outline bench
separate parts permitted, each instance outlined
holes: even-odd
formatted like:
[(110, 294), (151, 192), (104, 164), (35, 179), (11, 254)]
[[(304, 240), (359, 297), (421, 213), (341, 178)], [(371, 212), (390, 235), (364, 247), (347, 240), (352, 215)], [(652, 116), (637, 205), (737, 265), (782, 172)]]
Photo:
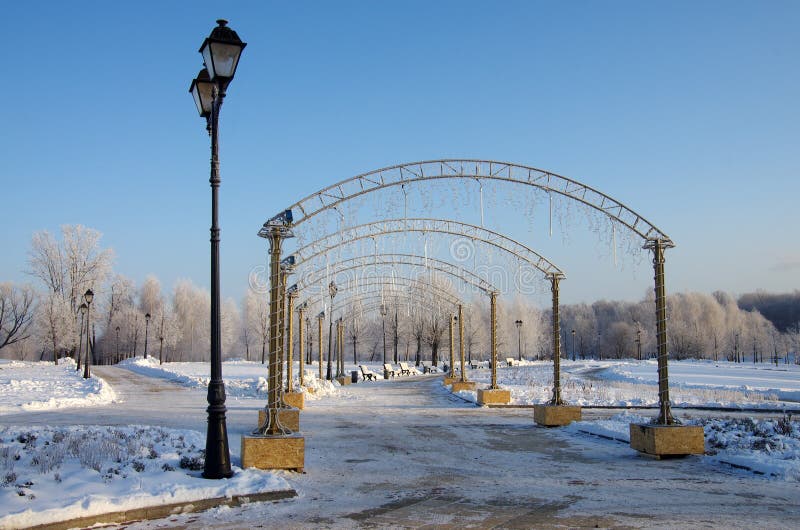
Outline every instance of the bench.
[(400, 375), (411, 375), (411, 371), (407, 364), (408, 363), (402, 362), (399, 363), (400, 369)]
[(383, 365), (385, 377), (387, 375), (391, 377), (395, 377), (396, 373), (391, 364), (386, 363)]
[(511, 367), (516, 365), (518, 363), (512, 358), (506, 358), (505, 361), (506, 359), (507, 366)]
[(434, 373), (434, 369), (430, 361), (423, 361), (422, 363), (423, 369), (423, 373), (425, 374), (430, 373)]
[(372, 372), (367, 368), (363, 365), (359, 365), (359, 368), (361, 372), (362, 376), (362, 380), (367, 381), (376, 381), (377, 379), (377, 374), (376, 374)]
[(469, 367), (472, 369), (476, 369), (479, 368), (479, 365), (477, 361), (470, 361), (469, 363)]

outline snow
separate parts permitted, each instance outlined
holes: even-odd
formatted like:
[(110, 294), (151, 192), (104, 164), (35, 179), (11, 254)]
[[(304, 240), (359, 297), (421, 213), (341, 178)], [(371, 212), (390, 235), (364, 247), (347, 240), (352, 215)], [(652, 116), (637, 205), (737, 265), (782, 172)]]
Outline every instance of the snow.
[[(18, 422), (22, 411), (73, 406), (57, 416), (62, 425), (48, 424), (50, 415), (38, 424), (2, 422), (0, 435), (0, 528), (18, 528), (105, 512), (214, 497), (296, 488), (300, 497), (263, 508), (214, 509), (201, 516), (206, 525), (228, 520), (230, 513), (252, 510), (259, 516), (313, 512), (319, 498), (334, 494), (331, 504), (343, 514), (374, 508), (385, 477), (428, 483), (432, 472), (452, 473), (451, 466), (469, 462), (471, 479), (477, 483), (483, 467), (516, 469), (540, 465), (528, 454), (539, 444), (522, 451), (505, 446), (496, 431), (525, 440), (532, 434), (518, 427), (521, 409), (481, 409), (453, 397), (434, 375), (383, 379), (346, 387), (318, 379), (318, 365), (306, 367), (305, 381), (314, 391), (305, 393), (311, 407), (304, 412), (301, 428), (307, 437), (307, 475), (238, 469), (238, 436), (255, 426), (252, 412), (264, 405), (267, 369), (258, 362), (232, 361), (223, 363), (223, 375), (229, 397), (229, 428), (235, 477), (214, 482), (200, 478), (198, 469), (182, 468), (180, 463), (198, 463), (206, 436), (193, 429), (175, 428), (176, 424), (202, 427), (203, 399), (208, 378), (208, 363), (159, 363), (154, 358), (126, 360), (119, 367), (116, 381), (133, 385), (131, 372), (163, 382), (151, 399), (171, 399), (175, 411), (179, 403), (197, 403), (197, 417), (170, 419), (168, 409), (150, 416), (160, 425), (140, 425), (118, 420), (111, 426), (92, 425), (90, 410), (103, 410), (107, 416), (122, 407), (138, 405), (115, 395), (108, 384), (96, 376), (88, 381), (77, 375), (69, 359), (60, 364), (8, 362), (0, 364), (2, 415)], [(699, 415), (683, 421), (704, 426), (708, 453), (699, 459), (706, 473), (723, 468), (742, 477), (758, 475), (764, 481), (796, 485), (800, 480), (800, 426), (796, 420), (781, 418), (714, 417)], [(777, 409), (792, 402), (775, 400), (770, 394), (789, 400), (799, 388), (797, 368), (786, 366), (786, 371), (723, 363), (686, 361), (670, 363), (674, 394), (687, 403)], [(594, 405), (656, 404), (655, 366), (652, 362), (563, 361), (565, 400)], [(627, 462), (629, 424), (650, 421), (644, 414), (628, 412), (587, 418), (558, 431), (536, 430), (536, 436), (582, 447), (610, 462)], [(515, 367), (498, 367), (499, 386), (510, 389), (515, 404), (543, 403), (551, 397), (552, 364), (531, 361)], [(388, 435), (389, 439), (351, 454), (352, 435), (361, 439)], [(408, 382), (419, 390), (399, 406), (391, 402)], [(487, 383), (491, 372), (485, 368), (468, 371), (469, 379)], [(466, 454), (449, 454), (444, 444), (470, 448)], [(405, 436), (420, 436), (413, 443), (390, 434), (405, 427)], [(397, 460), (380, 455), (402, 455), (403, 472), (396, 470)], [(369, 362), (367, 368), (380, 375), (383, 365)], [(461, 392), (458, 396), (474, 402), (475, 392)], [(355, 466), (362, 470), (357, 476), (341, 471)], [(335, 440), (343, 447), (326, 445), (323, 440)], [(377, 481), (372, 488), (361, 484), (365, 480)], [(411, 418), (410, 426), (402, 427), (403, 418)], [(347, 365), (345, 374), (358, 368)]]
[(83, 379), (83, 370), (77, 372), (75, 362), (70, 358), (60, 359), (58, 366), (48, 362), (36, 362), (8, 361), (0, 364), (0, 415), (27, 411), (56, 409), (70, 407), (99, 405), (111, 403), (117, 399), (114, 390), (101, 379), (94, 377)]
[(202, 478), (196, 464), (202, 461), (201, 448), (205, 448), (205, 436), (199, 432), (146, 426), (112, 427), (0, 427), (0, 514), (0, 528), (22, 528), (45, 523), (148, 506), (249, 493), (289, 489), (287, 482), (274, 474), (252, 469), (244, 470), (235, 467), (232, 479), (211, 481)]
[[(705, 362), (701, 361), (673, 361), (669, 363), (670, 397), (674, 406), (695, 406), (733, 408), (759, 408), (777, 410), (796, 408), (800, 392), (800, 365), (783, 365), (778, 370), (762, 365)], [(562, 398), (567, 402), (583, 406), (656, 406), (658, 402), (657, 385), (657, 366), (655, 361), (576, 361), (562, 360), (561, 369)], [(498, 365), (498, 385), (511, 390), (512, 404), (527, 405), (547, 402), (552, 396), (553, 367), (550, 362), (524, 362), (519, 366), (509, 367)], [(490, 382), (490, 369), (469, 370), (467, 377), (482, 384)], [(461, 396), (472, 401), (476, 400), (476, 392), (458, 392)]]

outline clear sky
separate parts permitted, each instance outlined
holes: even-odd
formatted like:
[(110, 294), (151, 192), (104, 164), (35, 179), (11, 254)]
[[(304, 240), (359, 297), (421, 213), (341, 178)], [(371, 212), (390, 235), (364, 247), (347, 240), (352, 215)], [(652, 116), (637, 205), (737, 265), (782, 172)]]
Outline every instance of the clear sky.
[[(800, 1), (578, 2), (321, 2), (75, 2), (8, 2), (4, 4), (2, 123), (0, 281), (25, 281), (26, 254), (33, 231), (80, 223), (102, 231), (104, 244), (117, 252), (115, 270), (141, 282), (148, 273), (156, 273), (167, 290), (181, 277), (208, 286), (209, 227), (208, 138), (187, 89), (202, 64), (198, 49), (218, 18), (225, 18), (248, 44), (223, 108), (221, 126), (221, 203), (223, 295), (242, 297), (249, 269), (265, 260), (266, 244), (254, 235), (264, 220), (286, 206), (336, 180), (395, 163), (450, 157), (488, 158), (531, 165), (576, 178), (624, 202), (669, 234), (678, 245), (667, 257), (668, 291), (785, 291), (800, 288), (799, 186), (800, 154)], [(552, 258), (580, 281), (562, 297), (566, 301), (641, 297), (652, 281), (647, 264), (618, 276), (595, 263), (597, 253), (573, 244)], [(513, 211), (496, 220), (513, 228)]]

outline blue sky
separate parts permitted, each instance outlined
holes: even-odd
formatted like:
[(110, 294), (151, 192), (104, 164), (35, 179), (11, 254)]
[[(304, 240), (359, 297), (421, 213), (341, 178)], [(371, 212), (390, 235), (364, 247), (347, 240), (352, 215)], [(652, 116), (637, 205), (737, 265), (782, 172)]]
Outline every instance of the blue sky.
[[(100, 230), (117, 255), (115, 270), (139, 281), (153, 272), (168, 290), (179, 277), (208, 286), (208, 138), (187, 89), (202, 64), (197, 49), (218, 18), (225, 18), (248, 44), (221, 114), (221, 199), (223, 295), (241, 297), (251, 268), (263, 262), (267, 246), (254, 235), (263, 221), (282, 208), (336, 180), (395, 163), (450, 157), (491, 158), (544, 168), (595, 186), (641, 213), (677, 241), (667, 258), (668, 291), (785, 291), (800, 288), (799, 186), (800, 2), (226, 2), (48, 2), (5, 3), (3, 110), (2, 215), (0, 281), (25, 281), (26, 254), (33, 231), (80, 223)], [(622, 271), (575, 242), (551, 257), (565, 268), (575, 287), (563, 295), (564, 301), (641, 297), (652, 281), (647, 262)], [(514, 231), (514, 212), (497, 213), (496, 229)]]

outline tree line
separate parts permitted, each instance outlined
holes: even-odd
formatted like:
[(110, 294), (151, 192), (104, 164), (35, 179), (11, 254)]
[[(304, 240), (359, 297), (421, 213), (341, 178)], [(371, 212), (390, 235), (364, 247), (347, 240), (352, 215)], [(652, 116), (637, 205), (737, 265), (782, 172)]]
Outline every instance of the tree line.
[[(187, 279), (178, 281), (170, 292), (165, 292), (156, 276), (148, 276), (138, 287), (133, 280), (113, 271), (113, 250), (102, 248), (100, 232), (78, 225), (63, 226), (59, 238), (44, 230), (32, 236), (27, 270), (36, 285), (0, 284), (0, 355), (10, 358), (57, 361), (58, 357), (75, 356), (83, 340), (83, 293), (90, 288), (97, 294), (91, 306), (90, 340), (93, 363), (113, 363), (128, 357), (148, 354), (166, 362), (209, 360), (210, 294)], [(800, 347), (800, 320), (793, 320), (800, 293), (786, 295), (750, 294), (737, 299), (725, 292), (709, 294), (679, 293), (668, 296), (668, 344), (671, 357), (757, 362), (789, 362)], [(448, 279), (425, 273), (425, 279), (405, 288), (381, 290), (382, 313), (376, 305), (347, 304), (332, 317), (341, 320), (345, 328), (344, 356), (349, 361), (382, 361), (385, 347), (387, 361), (449, 363), (451, 321), (457, 338), (456, 308), (445, 303), (429, 285), (457, 294)], [(653, 294), (649, 293), (639, 301), (597, 301), (591, 304), (568, 304), (560, 306), (562, 355), (567, 358), (592, 359), (652, 358), (656, 350)], [(552, 359), (552, 313), (521, 297), (500, 297), (497, 309), (497, 345), (500, 358)], [(248, 290), (240, 303), (230, 298), (223, 300), (221, 328), (223, 359), (239, 358), (265, 362), (269, 337), (269, 306), (266, 294)], [(475, 296), (463, 303), (464, 349), (469, 360), (488, 360), (489, 350), (489, 302), (487, 296)], [(308, 312), (305, 327), (307, 361), (318, 358), (319, 342), (317, 316), (322, 306)], [(323, 350), (327, 350), (330, 312), (323, 327)]]

